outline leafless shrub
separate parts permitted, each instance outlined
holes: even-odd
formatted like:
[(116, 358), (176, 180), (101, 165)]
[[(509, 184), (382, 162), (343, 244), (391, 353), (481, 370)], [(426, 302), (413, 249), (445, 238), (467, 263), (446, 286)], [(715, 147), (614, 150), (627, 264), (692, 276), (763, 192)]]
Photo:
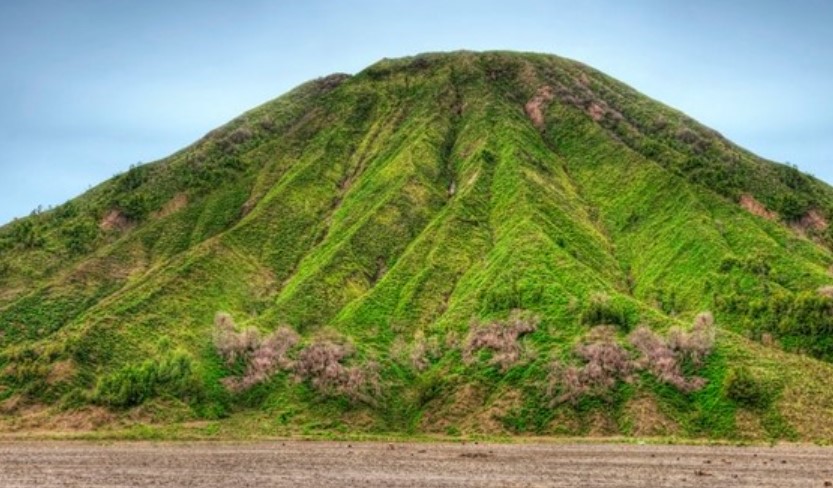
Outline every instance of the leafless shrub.
[(689, 386), (682, 372), (681, 367), (673, 351), (663, 338), (644, 326), (640, 326), (630, 336), (630, 342), (640, 352), (641, 356), (637, 362), (637, 367), (641, 370), (649, 370), (658, 380), (676, 387), (683, 391), (689, 391)]
[(669, 332), (667, 341), (669, 346), (684, 359), (689, 359), (697, 366), (701, 366), (706, 358), (712, 351), (715, 339), (714, 316), (709, 312), (705, 312), (697, 315), (694, 322), (691, 332), (685, 332), (678, 328), (674, 327)]
[(644, 326), (640, 327), (630, 335), (630, 343), (642, 354), (636, 364), (639, 369), (650, 371), (658, 380), (673, 386), (683, 392), (690, 392), (698, 390), (705, 386), (706, 380), (700, 377), (687, 378), (682, 371), (682, 366), (685, 359), (690, 358), (695, 365), (700, 366), (705, 358), (711, 351), (714, 339), (713, 320), (710, 314), (699, 316), (691, 333), (686, 333), (676, 329), (670, 330), (668, 339), (663, 338)]
[(296, 378), (302, 381), (308, 380), (315, 389), (322, 393), (329, 395), (335, 395), (342, 394), (353, 400), (372, 402), (373, 397), (380, 395), (380, 383), (378, 373), (378, 364), (371, 362), (362, 367), (356, 366), (347, 366), (343, 364), (344, 360), (353, 355), (354, 351), (351, 346), (327, 341), (323, 341), (312, 344), (301, 351), (294, 367)]
[(234, 365), (238, 360), (242, 360), (246, 366), (242, 376), (229, 377), (222, 380), (223, 384), (231, 391), (243, 391), (269, 379), (276, 371), (281, 369), (286, 370), (291, 368), (292, 364), (288, 356), (288, 351), (298, 343), (299, 337), (297, 333), (287, 327), (281, 327), (265, 337), (256, 329), (250, 327), (238, 333), (232, 318), (227, 314), (220, 313), (215, 317), (214, 345), (218, 353), (229, 366)]
[(548, 383), (547, 394), (552, 400), (553, 405), (569, 402), (575, 404), (582, 397), (586, 395), (590, 390), (584, 380), (581, 368), (574, 366), (566, 366), (559, 362), (553, 362), (550, 367), (549, 379)]
[(616, 341), (616, 332), (613, 327), (605, 326), (593, 328), (582, 342), (575, 347), (574, 354), (584, 362), (582, 366), (566, 366), (557, 362), (551, 366), (548, 384), (548, 394), (555, 404), (567, 402), (575, 403), (583, 396), (590, 394), (599, 396), (609, 392), (620, 380), (630, 382), (637, 371), (648, 371), (660, 381), (673, 386), (683, 392), (697, 391), (705, 386), (706, 380), (698, 376), (686, 377), (683, 371), (683, 364), (688, 360), (699, 368), (713, 349), (715, 336), (713, 316), (709, 313), (698, 314), (690, 333), (676, 328), (670, 330), (667, 339), (642, 326), (630, 334), (629, 340), (639, 354), (634, 360), (630, 353)]
[(602, 329), (602, 333), (591, 337), (591, 342), (580, 344), (576, 347), (576, 354), (586, 362), (585, 368), (588, 378), (592, 383), (612, 387), (616, 378), (629, 379), (633, 371), (632, 363), (628, 352), (615, 341), (615, 331), (608, 327), (600, 327), (596, 329)]
[(437, 358), (440, 354), (439, 344), (436, 338), (428, 339), (422, 336), (416, 339), (411, 347), (409, 357), (410, 363), (413, 368), (418, 371), (423, 371), (429, 367), (432, 360)]
[(629, 353), (616, 341), (615, 328), (604, 326), (593, 328), (584, 341), (576, 346), (574, 352), (585, 364), (581, 367), (572, 366), (566, 367), (557, 364), (553, 366), (550, 373), (548, 389), (549, 395), (554, 398), (554, 403), (575, 402), (586, 394), (601, 395), (611, 390), (619, 380), (631, 381), (634, 370), (634, 366)]
[(231, 316), (225, 313), (217, 313), (214, 322), (214, 328), (213, 341), (216, 349), (221, 358), (223, 358), (227, 364), (233, 364), (237, 359), (240, 349), (239, 337), (236, 331), (236, 326)]
[(344, 367), (340, 362), (354, 353), (351, 346), (326, 342), (318, 342), (307, 347), (300, 353), (295, 366), (295, 372), (300, 378), (310, 379), (314, 386), (328, 387), (338, 384), (342, 378)]
[(466, 362), (473, 363), (475, 353), (483, 349), (490, 349), (493, 353), (490, 363), (498, 365), (505, 371), (520, 360), (522, 349), (518, 340), (521, 336), (535, 331), (540, 321), (538, 317), (520, 310), (513, 310), (505, 322), (497, 321), (486, 324), (482, 324), (476, 321), (472, 324), (472, 329), (465, 347), (464, 356)]

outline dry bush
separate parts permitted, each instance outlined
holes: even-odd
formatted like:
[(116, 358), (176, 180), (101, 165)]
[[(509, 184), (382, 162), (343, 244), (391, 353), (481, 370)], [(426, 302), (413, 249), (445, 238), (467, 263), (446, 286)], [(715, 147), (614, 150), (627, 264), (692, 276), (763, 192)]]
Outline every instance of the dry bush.
[(540, 321), (539, 317), (520, 310), (513, 310), (505, 322), (497, 321), (486, 324), (482, 324), (476, 321), (471, 325), (472, 329), (464, 350), (464, 358), (469, 364), (475, 360), (475, 353), (483, 349), (491, 350), (493, 354), (489, 364), (497, 364), (504, 371), (519, 361), (522, 353), (522, 349), (519, 340), (521, 336), (535, 331)]
[(593, 328), (583, 341), (576, 346), (573, 354), (583, 361), (583, 366), (566, 366), (557, 362), (552, 364), (548, 384), (548, 394), (555, 404), (567, 402), (575, 403), (584, 395), (602, 395), (613, 389), (618, 381), (631, 381), (635, 372), (648, 371), (660, 381), (687, 393), (701, 389), (707, 381), (700, 377), (685, 377), (683, 366), (687, 360), (699, 368), (713, 349), (715, 337), (714, 320), (710, 312), (698, 315), (690, 333), (672, 327), (666, 339), (642, 325), (629, 335), (629, 340), (639, 354), (638, 359), (633, 359), (628, 351), (616, 341), (616, 331), (613, 327), (605, 326)]
[(702, 378), (689, 380), (683, 375), (681, 363), (674, 351), (668, 344), (666, 340), (646, 327), (641, 326), (631, 334), (630, 341), (642, 355), (637, 362), (639, 370), (648, 370), (660, 381), (671, 385), (684, 392), (693, 391), (703, 386)]
[(370, 403), (374, 397), (380, 395), (380, 383), (378, 373), (378, 364), (371, 362), (362, 367), (356, 366), (347, 366), (342, 363), (355, 353), (352, 346), (324, 341), (312, 344), (301, 351), (295, 364), (294, 369), (296, 377), (301, 381), (308, 380), (315, 389), (326, 395), (344, 395), (355, 401), (364, 401)]
[(630, 343), (642, 354), (637, 363), (637, 368), (649, 371), (659, 380), (673, 386), (683, 392), (690, 392), (698, 390), (705, 386), (706, 380), (700, 377), (686, 378), (682, 370), (684, 362), (688, 359), (696, 366), (702, 366), (705, 359), (711, 352), (713, 348), (715, 336), (713, 316), (709, 313), (704, 313), (697, 316), (691, 332), (685, 332), (673, 327), (669, 332), (667, 339), (656, 334), (645, 326), (640, 327), (630, 335)]
[(589, 389), (582, 376), (582, 369), (576, 366), (566, 366), (559, 362), (554, 362), (551, 366), (548, 385), (547, 394), (552, 400), (553, 405), (569, 402), (569, 403), (576, 404), (580, 398), (589, 393)]
[(432, 361), (440, 356), (440, 348), (437, 338), (426, 339), (424, 336), (418, 336), (415, 340), (410, 350), (409, 359), (411, 366), (418, 371), (423, 371), (429, 367)]
[(291, 369), (292, 363), (288, 356), (288, 352), (298, 343), (299, 337), (297, 333), (288, 327), (281, 327), (264, 338), (257, 329), (249, 328), (237, 333), (235, 324), (229, 315), (221, 313), (216, 316), (215, 323), (214, 344), (218, 353), (230, 367), (240, 361), (244, 362), (245, 368), (242, 376), (229, 377), (222, 380), (223, 384), (231, 391), (243, 391), (267, 380), (277, 371)]
[(574, 353), (586, 363), (582, 367), (571, 366), (565, 367), (557, 363), (552, 367), (549, 378), (548, 395), (554, 398), (554, 403), (575, 402), (586, 394), (601, 395), (611, 390), (619, 380), (631, 381), (634, 370), (634, 365), (627, 350), (616, 342), (615, 328), (603, 326), (593, 328), (584, 341), (576, 346)]
[(248, 329), (238, 333), (236, 329), (236, 325), (231, 316), (225, 313), (218, 313), (215, 317), (215, 325), (213, 339), (216, 351), (225, 361), (227, 365), (233, 365), (239, 358), (251, 353), (260, 340), (260, 333), (255, 329)]
[(669, 332), (667, 341), (670, 348), (680, 355), (685, 359), (689, 359), (697, 366), (702, 366), (705, 359), (712, 351), (715, 339), (714, 316), (709, 312), (705, 312), (698, 315), (695, 319), (691, 332), (685, 332), (676, 327), (672, 328)]

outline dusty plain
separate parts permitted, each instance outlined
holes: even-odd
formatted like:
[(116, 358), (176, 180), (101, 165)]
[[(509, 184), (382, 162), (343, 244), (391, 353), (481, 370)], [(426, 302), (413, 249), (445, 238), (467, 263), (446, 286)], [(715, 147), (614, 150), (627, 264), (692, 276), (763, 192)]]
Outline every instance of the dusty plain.
[(281, 441), (248, 443), (195, 442), (191, 443), (38, 441), (0, 441), (0, 487), (10, 487), (254, 487), (623, 487), (833, 487), (833, 449), (810, 446), (751, 447), (608, 444), (523, 444), (336, 442)]

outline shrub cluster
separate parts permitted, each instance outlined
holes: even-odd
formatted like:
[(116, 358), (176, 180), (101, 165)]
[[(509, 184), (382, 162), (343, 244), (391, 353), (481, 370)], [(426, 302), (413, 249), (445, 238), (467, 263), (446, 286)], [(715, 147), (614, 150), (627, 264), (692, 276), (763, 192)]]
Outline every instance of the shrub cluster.
[(574, 355), (583, 362), (583, 366), (566, 366), (558, 362), (551, 365), (548, 392), (554, 403), (575, 402), (585, 395), (601, 396), (610, 391), (620, 380), (630, 382), (636, 372), (647, 371), (660, 381), (687, 393), (699, 390), (705, 385), (706, 379), (697, 376), (687, 377), (682, 369), (686, 363), (700, 368), (713, 348), (715, 336), (713, 316), (709, 313), (698, 314), (690, 333), (673, 327), (665, 338), (643, 326), (638, 328), (629, 335), (629, 342), (635, 348), (636, 358), (616, 341), (616, 331), (611, 327), (595, 327), (574, 350)]
[(10, 234), (7, 238), (9, 243), (3, 247), (19, 246), (25, 249), (33, 249), (43, 247), (46, 241), (41, 228), (34, 223), (32, 217), (26, 219), (16, 220), (9, 226), (10, 230)]
[(61, 232), (67, 251), (72, 255), (77, 255), (85, 253), (91, 250), (92, 245), (99, 234), (99, 227), (90, 219), (80, 219), (64, 227)]
[(598, 293), (591, 296), (589, 301), (581, 316), (581, 323), (592, 326), (599, 325), (615, 325), (625, 330), (629, 330), (631, 322), (628, 311), (623, 303), (614, 300), (606, 294), (602, 293)]
[(351, 346), (327, 341), (315, 342), (302, 349), (295, 360), (289, 354), (301, 340), (298, 334), (288, 327), (281, 327), (265, 337), (257, 329), (248, 328), (239, 332), (232, 318), (228, 314), (218, 313), (215, 319), (214, 342), (217, 353), (229, 367), (242, 372), (238, 375), (225, 378), (221, 381), (228, 390), (238, 393), (266, 381), (279, 371), (291, 372), (298, 381), (309, 381), (313, 388), (325, 395), (344, 395), (352, 400), (369, 402), (380, 393), (378, 366), (373, 362), (360, 366), (348, 366), (343, 363), (356, 352)]
[(423, 371), (428, 368), (432, 361), (437, 359), (441, 354), (440, 349), (440, 345), (437, 338), (427, 338), (421, 336), (416, 338), (410, 350), (408, 357), (411, 367), (418, 371)]
[(706, 312), (698, 315), (690, 332), (686, 332), (674, 326), (665, 339), (644, 326), (637, 329), (630, 336), (629, 340), (641, 355), (636, 364), (637, 368), (648, 371), (661, 381), (687, 393), (702, 389), (706, 382), (705, 378), (695, 377), (687, 378), (683, 371), (683, 366), (688, 360), (696, 367), (702, 366), (705, 359), (712, 351), (715, 339), (714, 320), (711, 313)]
[(630, 381), (634, 370), (634, 366), (628, 351), (615, 341), (616, 332), (612, 327), (604, 326), (594, 327), (583, 342), (577, 345), (573, 353), (586, 363), (582, 367), (574, 366), (565, 366), (556, 362), (552, 367), (548, 389), (548, 395), (553, 398), (554, 403), (562, 403), (566, 402), (575, 403), (582, 397), (588, 395), (600, 396), (611, 390), (616, 384), (618, 380)]
[(347, 345), (326, 341), (311, 344), (300, 352), (293, 371), (299, 381), (309, 381), (316, 390), (327, 395), (343, 395), (355, 401), (371, 402), (373, 397), (379, 395), (380, 387), (377, 364), (369, 363), (363, 367), (355, 366), (345, 366), (344, 361), (355, 353), (353, 348)]
[(139, 405), (152, 398), (167, 395), (182, 400), (197, 400), (201, 393), (201, 386), (193, 372), (191, 358), (183, 353), (175, 353), (165, 357), (160, 361), (149, 360), (137, 365), (129, 365), (101, 379), (98, 384), (93, 394), (93, 402), (100, 404), (115, 407), (125, 408)]
[(522, 354), (522, 349), (518, 339), (522, 336), (535, 331), (540, 321), (539, 317), (517, 309), (511, 312), (509, 318), (505, 321), (496, 321), (484, 324), (476, 321), (471, 325), (471, 331), (465, 346), (464, 355), (466, 362), (470, 363), (474, 361), (476, 352), (486, 349), (492, 352), (490, 364), (498, 365), (504, 371), (519, 361)]
[(725, 387), (725, 391), (726, 397), (745, 407), (753, 409), (766, 409), (771, 402), (773, 397), (772, 390), (765, 382), (757, 378), (745, 367), (742, 367), (731, 370), (726, 380)]
[(794, 293), (779, 290), (774, 292), (765, 299), (752, 299), (744, 295), (734, 295), (719, 302), (719, 306), (724, 310), (742, 316), (756, 336), (762, 337), (765, 333), (780, 341), (782, 346), (787, 350), (810, 354), (815, 357), (829, 361), (833, 360), (833, 298), (827, 295), (831, 292), (826, 287), (819, 290), (810, 290)]
[(287, 354), (299, 342), (299, 335), (287, 327), (281, 327), (271, 334), (264, 337), (257, 329), (249, 328), (238, 333), (232, 319), (229, 315), (220, 313), (215, 317), (214, 345), (218, 353), (225, 361), (228, 366), (234, 366), (242, 361), (244, 372), (239, 376), (226, 377), (222, 383), (231, 391), (243, 391), (267, 380), (279, 369), (291, 369), (292, 363)]

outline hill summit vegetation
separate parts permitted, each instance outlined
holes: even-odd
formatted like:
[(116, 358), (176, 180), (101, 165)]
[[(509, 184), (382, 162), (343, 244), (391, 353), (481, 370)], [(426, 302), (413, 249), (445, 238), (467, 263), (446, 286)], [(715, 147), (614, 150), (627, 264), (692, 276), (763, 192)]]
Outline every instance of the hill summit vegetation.
[(763, 160), (688, 117), (581, 63), (549, 55), (501, 52), (455, 52), (381, 61), (354, 75), (337, 74), (314, 80), (245, 114), (162, 161), (136, 166), (65, 204), (0, 227), (0, 425), (3, 430), (125, 428), (138, 425), (202, 435), (270, 435), (331, 433), (598, 435), (833, 440), (833, 230), (833, 188), (792, 167)]

